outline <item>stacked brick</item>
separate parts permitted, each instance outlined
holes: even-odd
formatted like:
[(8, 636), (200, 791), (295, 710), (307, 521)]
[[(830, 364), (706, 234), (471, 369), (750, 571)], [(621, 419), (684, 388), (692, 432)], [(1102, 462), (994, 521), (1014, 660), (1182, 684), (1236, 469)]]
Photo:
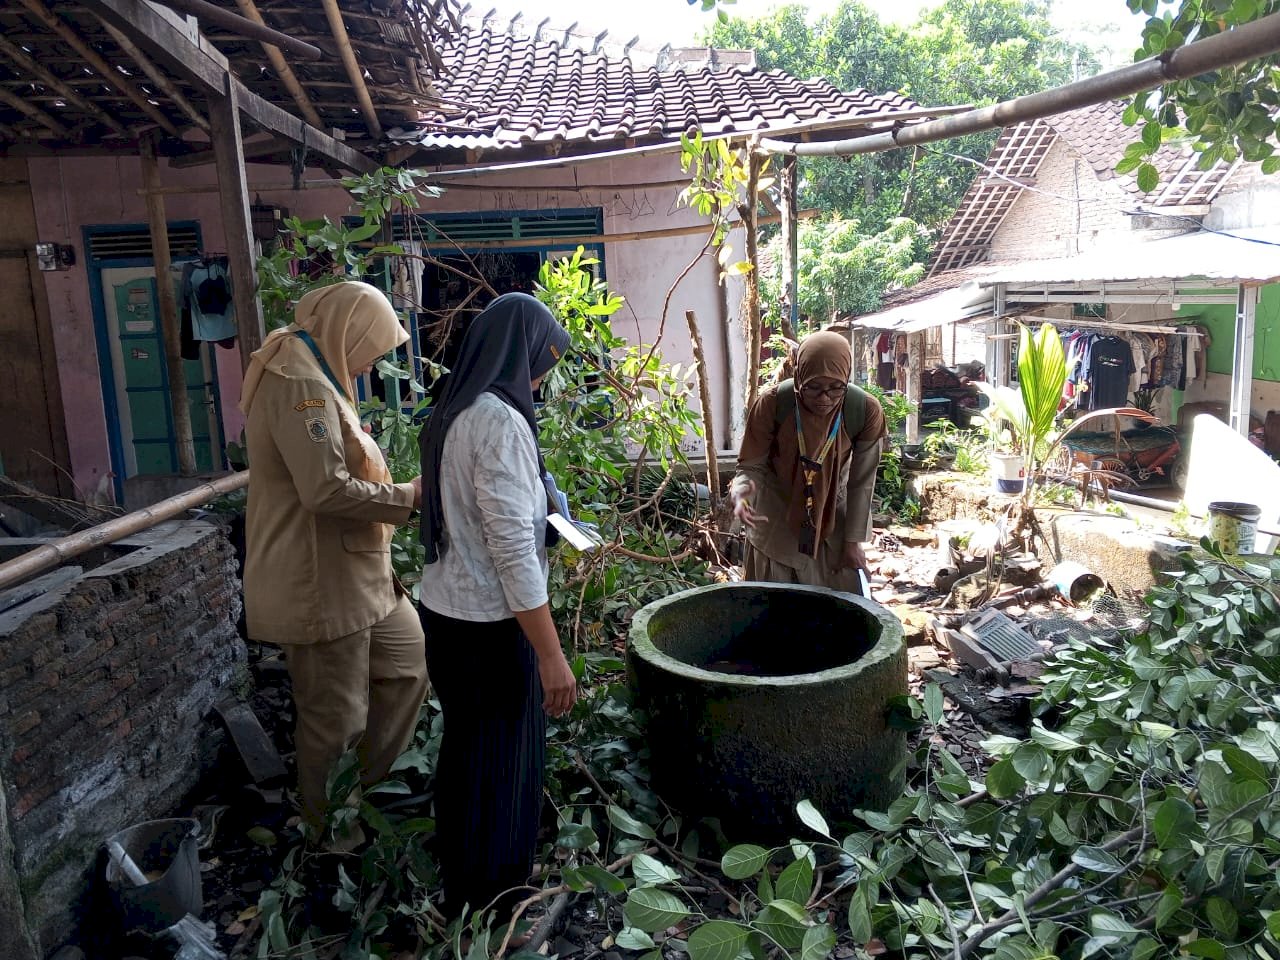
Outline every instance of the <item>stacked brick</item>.
[(245, 650), (236, 628), (241, 602), (233, 549), (218, 527), (191, 520), (149, 538), (145, 545), (38, 599), (0, 615), (0, 782), (5, 790), (17, 877), (24, 895), (28, 925), (47, 947), (67, 937), (76, 923), (76, 904), (85, 889), (102, 839), (137, 821), (170, 815), (216, 759), (219, 736), (212, 706), (233, 691), (245, 665)]

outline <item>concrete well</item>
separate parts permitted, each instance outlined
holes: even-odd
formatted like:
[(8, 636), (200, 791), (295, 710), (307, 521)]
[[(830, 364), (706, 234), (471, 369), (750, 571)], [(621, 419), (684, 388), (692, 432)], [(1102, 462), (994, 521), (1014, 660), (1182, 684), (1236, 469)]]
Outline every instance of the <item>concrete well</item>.
[(794, 804), (808, 797), (828, 818), (839, 819), (860, 808), (883, 809), (902, 792), (906, 737), (885, 723), (890, 699), (907, 692), (906, 652), (901, 625), (893, 615), (872, 600), (813, 587), (749, 582), (712, 585), (680, 593), (643, 607), (633, 619), (628, 648), (628, 665), (639, 706), (647, 715), (654, 786), (664, 800), (694, 816), (718, 817), (728, 830), (750, 831), (751, 839), (793, 835), (799, 827)]

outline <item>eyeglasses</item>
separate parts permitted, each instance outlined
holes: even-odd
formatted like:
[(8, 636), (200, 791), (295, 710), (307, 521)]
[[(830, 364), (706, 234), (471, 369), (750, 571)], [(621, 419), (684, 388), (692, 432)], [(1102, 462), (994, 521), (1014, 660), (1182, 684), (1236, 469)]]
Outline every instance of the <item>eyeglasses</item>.
[(846, 385), (840, 384), (829, 386), (821, 386), (817, 384), (810, 383), (801, 387), (800, 391), (805, 397), (812, 398), (823, 396), (830, 398), (834, 398), (842, 396), (846, 393)]

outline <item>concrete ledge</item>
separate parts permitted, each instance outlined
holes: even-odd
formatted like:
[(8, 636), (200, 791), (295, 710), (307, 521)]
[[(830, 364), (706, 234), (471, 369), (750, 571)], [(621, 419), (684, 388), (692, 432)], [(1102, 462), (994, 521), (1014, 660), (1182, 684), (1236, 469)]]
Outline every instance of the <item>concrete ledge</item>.
[(1077, 560), (1104, 579), (1117, 594), (1138, 600), (1161, 581), (1163, 573), (1180, 569), (1179, 555), (1191, 549), (1191, 545), (1156, 533), (1130, 518), (1102, 514), (1078, 512), (1053, 516), (1045, 529), (1060, 558)]
[[(1171, 538), (1133, 518), (1091, 511), (1075, 511), (1053, 506), (1039, 506), (1036, 512), (1056, 554), (1049, 562), (1065, 559), (1075, 560), (1101, 576), (1119, 596), (1138, 600), (1160, 581), (1162, 573), (1179, 569), (1179, 554), (1191, 549), (1191, 544)], [(911, 483), (929, 522), (962, 519), (994, 522), (1016, 503), (1017, 498), (995, 493), (986, 479), (964, 474), (919, 474)]]

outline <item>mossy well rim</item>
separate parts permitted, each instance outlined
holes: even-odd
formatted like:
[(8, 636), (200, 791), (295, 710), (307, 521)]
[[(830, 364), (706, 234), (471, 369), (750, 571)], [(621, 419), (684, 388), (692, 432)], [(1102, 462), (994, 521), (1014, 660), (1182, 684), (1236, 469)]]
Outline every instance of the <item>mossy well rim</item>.
[[(737, 581), (707, 585), (679, 592), (647, 604), (634, 614), (628, 638), (628, 647), (637, 657), (656, 668), (681, 677), (723, 687), (748, 689), (797, 687), (836, 682), (857, 677), (874, 665), (897, 654), (904, 643), (901, 623), (890, 611), (874, 601), (854, 594), (814, 586), (756, 581)], [(667, 607), (686, 603), (701, 595), (725, 591), (740, 591), (745, 588), (764, 593), (808, 594), (830, 598), (861, 608), (878, 626), (878, 637), (865, 653), (845, 664), (820, 671), (772, 676), (758, 676), (726, 673), (692, 665), (659, 649), (649, 635), (649, 623)]]

